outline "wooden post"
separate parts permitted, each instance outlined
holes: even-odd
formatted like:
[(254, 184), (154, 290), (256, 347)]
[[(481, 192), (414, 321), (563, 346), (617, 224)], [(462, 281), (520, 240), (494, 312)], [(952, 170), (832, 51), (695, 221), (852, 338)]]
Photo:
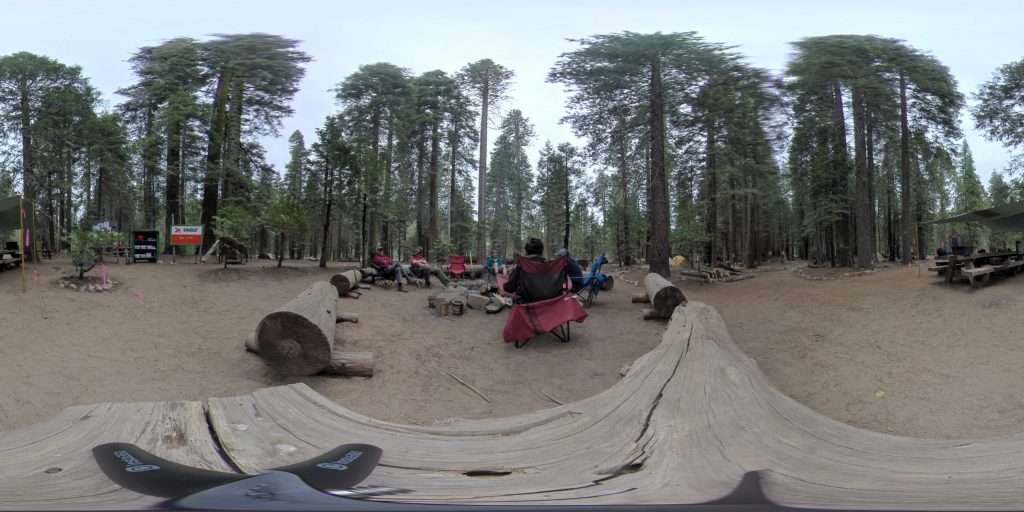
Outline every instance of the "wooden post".
[(653, 273), (649, 273), (645, 276), (644, 285), (656, 313), (660, 318), (670, 318), (675, 308), (686, 300), (681, 290), (672, 284), (659, 274)]
[(357, 286), (358, 282), (362, 279), (362, 273), (358, 270), (355, 269), (336, 274), (330, 278), (330, 282), (337, 290), (338, 295), (341, 296)]
[(330, 363), (336, 325), (336, 304), (338, 297), (336, 288), (323, 280), (315, 283), (276, 311), (263, 318), (257, 329), (257, 339), (260, 355), (270, 367), (286, 375), (312, 375), (324, 369)]

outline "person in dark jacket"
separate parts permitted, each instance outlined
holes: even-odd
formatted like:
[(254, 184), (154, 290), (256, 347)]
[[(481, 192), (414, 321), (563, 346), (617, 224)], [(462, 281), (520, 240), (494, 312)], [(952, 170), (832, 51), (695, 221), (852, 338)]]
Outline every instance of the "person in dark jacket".
[[(546, 261), (543, 255), (544, 247), (543, 242), (536, 238), (531, 238), (525, 245), (524, 250), (526, 259), (542, 262)], [(510, 272), (508, 281), (504, 284), (504, 291), (511, 293), (518, 293), (520, 268), (515, 268)]]
[(560, 257), (565, 256), (567, 259), (567, 272), (572, 284), (572, 291), (575, 293), (581, 289), (583, 284), (583, 273), (582, 269), (576, 260), (573, 259), (566, 248), (562, 248), (556, 253), (556, 257)]

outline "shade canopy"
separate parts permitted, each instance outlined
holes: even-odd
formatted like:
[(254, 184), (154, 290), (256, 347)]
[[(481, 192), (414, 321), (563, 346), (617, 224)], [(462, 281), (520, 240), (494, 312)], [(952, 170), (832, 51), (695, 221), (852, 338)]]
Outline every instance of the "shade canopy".
[(19, 201), (20, 196), (18, 196), (0, 199), (0, 230), (16, 230), (21, 228), (21, 222), (19, 218), (19, 209), (24, 207), (26, 216), (25, 221), (26, 227), (30, 221), (32, 212), (31, 205), (28, 201)]
[(978, 210), (943, 219), (931, 221), (926, 223), (940, 224), (978, 222), (990, 227), (993, 231), (1002, 232), (1008, 231), (1019, 232), (1024, 232), (1024, 201)]

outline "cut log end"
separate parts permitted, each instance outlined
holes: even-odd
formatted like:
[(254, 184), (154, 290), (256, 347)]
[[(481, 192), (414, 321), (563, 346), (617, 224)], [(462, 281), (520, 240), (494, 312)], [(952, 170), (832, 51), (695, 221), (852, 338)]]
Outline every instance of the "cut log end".
[(339, 296), (341, 296), (353, 289), (358, 288), (358, 284), (362, 277), (363, 276), (360, 270), (355, 269), (333, 275), (330, 280), (331, 285), (335, 287)]
[(669, 318), (672, 314), (677, 306), (687, 301), (681, 290), (659, 274), (653, 273), (648, 273), (644, 279), (644, 286), (654, 308), (660, 318)]

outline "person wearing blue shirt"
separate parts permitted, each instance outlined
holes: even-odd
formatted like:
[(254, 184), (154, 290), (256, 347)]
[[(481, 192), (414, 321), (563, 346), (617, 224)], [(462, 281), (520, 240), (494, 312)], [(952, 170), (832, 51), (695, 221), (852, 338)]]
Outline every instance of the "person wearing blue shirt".
[(505, 274), (505, 266), (502, 258), (498, 254), (497, 249), (492, 248), (490, 256), (487, 259), (484, 268), (484, 278), (491, 288), (497, 287), (497, 274)]

